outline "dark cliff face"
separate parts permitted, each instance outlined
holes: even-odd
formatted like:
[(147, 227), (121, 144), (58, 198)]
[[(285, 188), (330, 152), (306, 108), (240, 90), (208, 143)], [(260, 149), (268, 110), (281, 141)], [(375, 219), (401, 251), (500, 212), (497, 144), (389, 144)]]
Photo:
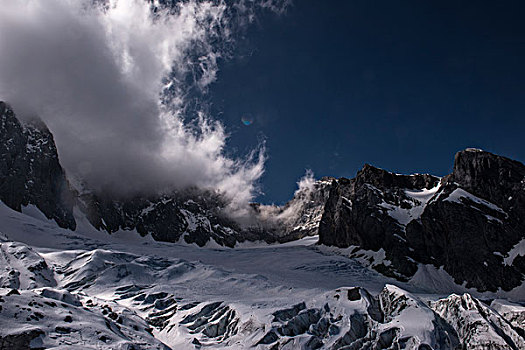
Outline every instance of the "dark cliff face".
[(237, 224), (220, 214), (218, 208), (224, 208), (224, 203), (218, 196), (200, 191), (192, 191), (174, 192), (169, 195), (131, 198), (122, 200), (89, 193), (80, 194), (70, 187), (60, 163), (52, 134), (43, 123), (37, 120), (25, 123), (20, 122), (13, 111), (7, 104), (0, 102), (0, 200), (13, 209), (20, 211), (22, 207), (33, 204), (49, 218), (54, 219), (61, 227), (75, 230), (76, 226), (73, 210), (75, 206), (84, 213), (91, 224), (97, 229), (112, 233), (120, 229), (129, 230), (135, 229), (142, 235), (151, 234), (155, 240), (173, 242), (178, 241), (183, 234), (187, 243), (196, 243), (202, 246), (212, 237), (221, 244), (231, 246), (235, 245), (236, 237), (230, 233), (239, 231)]
[(234, 247), (238, 242), (251, 241), (264, 241), (268, 243), (286, 242), (317, 234), (319, 224), (331, 183), (328, 179), (321, 179), (313, 184), (311, 189), (297, 192), (293, 199), (282, 207), (271, 207), (276, 219), (269, 220), (262, 214), (260, 205), (254, 204), (248, 209), (252, 212), (245, 214), (251, 216), (254, 222), (249, 225), (241, 225), (229, 215), (228, 202), (218, 193), (191, 188), (183, 190), (173, 191), (169, 194), (121, 199), (108, 198), (91, 193), (81, 194), (78, 198), (78, 205), (89, 221), (95, 228), (112, 233), (120, 229), (127, 230), (136, 229), (139, 234), (144, 235), (150, 234), (157, 241), (176, 242), (182, 239), (187, 243), (194, 243), (202, 247), (212, 239), (221, 246)]
[(417, 190), (434, 188), (439, 181), (439, 178), (428, 174), (419, 174), (409, 175), (395, 174), (368, 164), (365, 164), (363, 168), (358, 172), (355, 180), (358, 187), (365, 184), (369, 184), (379, 189), (388, 189), (397, 188)]
[(59, 226), (72, 229), (76, 226), (72, 211), (74, 199), (74, 194), (71, 190), (58, 158), (57, 150), (51, 133), (41, 122), (35, 121), (21, 124), (10, 107), (2, 101), (0, 103), (0, 198), (5, 204), (14, 209), (20, 211), (22, 206), (32, 204), (36, 206), (50, 219), (54, 219)]
[(392, 265), (381, 264), (374, 267), (384, 274), (404, 280), (415, 273), (418, 265), (408, 258), (409, 248), (406, 243), (405, 224), (419, 213), (426, 202), (411, 194), (437, 187), (439, 178), (426, 174), (408, 175), (396, 175), (366, 164), (354, 179), (342, 178), (334, 181), (330, 193), (319, 228), (319, 243), (345, 248), (350, 246), (354, 246), (373, 251), (385, 250), (387, 259), (392, 262)]
[(218, 194), (192, 189), (181, 191), (174, 191), (168, 194), (156, 196), (138, 197), (119, 200), (90, 194), (80, 195), (79, 202), (82, 210), (91, 224), (98, 229), (112, 233), (118, 230), (135, 230), (143, 236), (150, 234), (154, 240), (169, 242), (178, 242), (181, 238), (188, 243), (195, 243), (203, 247), (211, 238), (221, 245), (232, 247), (239, 241), (243, 241), (239, 225), (225, 215), (223, 211), (226, 204)]
[[(491, 153), (473, 149), (469, 149), (456, 154), (453, 172), (449, 179), (456, 182), (464, 189), (474, 194), (479, 197), (499, 205), (504, 209), (508, 209), (514, 206), (519, 196), (523, 195), (525, 172), (525, 167), (522, 163), (500, 156)], [(514, 200), (508, 199), (512, 196)]]
[(306, 236), (317, 235), (320, 221), (323, 213), (325, 204), (328, 199), (332, 182), (335, 179), (331, 177), (324, 177), (319, 180), (314, 182), (310, 187), (296, 191), (293, 198), (281, 208), (281, 212), (285, 213), (285, 219), (277, 223), (276, 231), (281, 231), (282, 240), (279, 241), (289, 241), (302, 238)]
[(440, 180), (430, 175), (397, 175), (366, 165), (357, 175), (355, 179), (340, 179), (335, 181), (325, 208), (319, 231), (321, 244), (343, 247), (356, 246), (362, 249), (377, 251), (384, 249), (387, 260), (392, 264), (374, 266), (378, 271), (400, 279), (408, 279), (416, 272), (419, 263), (443, 267), (460, 285), (465, 281), (467, 287), (494, 291), (500, 287), (507, 291), (521, 284), (525, 272), (524, 259), (518, 255), (512, 262), (504, 260), (507, 254), (525, 235), (525, 199), (525, 166), (519, 162), (478, 150), (465, 150), (456, 155), (453, 173)]
[(504, 257), (521, 239), (525, 238), (525, 166), (513, 160), (478, 150), (465, 150), (456, 155), (453, 173), (445, 178), (441, 187), (434, 200), (427, 206), (420, 219), (407, 225), (407, 237), (414, 250), (413, 257), (419, 261), (444, 267), (458, 282), (467, 281), (467, 286), (494, 291), (499, 287), (509, 290), (520, 284), (524, 277), (525, 266), (523, 257), (516, 257), (511, 264), (505, 263)]

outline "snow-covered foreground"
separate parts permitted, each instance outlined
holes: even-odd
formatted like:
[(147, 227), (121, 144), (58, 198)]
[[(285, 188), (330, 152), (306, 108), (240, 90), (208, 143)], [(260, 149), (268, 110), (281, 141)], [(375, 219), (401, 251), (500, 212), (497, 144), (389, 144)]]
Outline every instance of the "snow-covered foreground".
[[(525, 349), (525, 308), (506, 299), (483, 303), (469, 295), (444, 297), (439, 275), (427, 274), (414, 282), (432, 280), (430, 284), (399, 283), (362, 266), (358, 260), (346, 257), (344, 251), (315, 246), (316, 237), (280, 245), (250, 244), (231, 249), (209, 246), (204, 248), (183, 244), (167, 244), (140, 237), (135, 232), (119, 232), (111, 236), (94, 230), (79, 217), (77, 232), (60, 229), (33, 207), (25, 208), (23, 215), (0, 204), (0, 348), (159, 349), (232, 348), (313, 349), (366, 348), (449, 349), (464, 345), (473, 348), (491, 345), (496, 349)], [(438, 285), (442, 289), (428, 290), (429, 286)]]

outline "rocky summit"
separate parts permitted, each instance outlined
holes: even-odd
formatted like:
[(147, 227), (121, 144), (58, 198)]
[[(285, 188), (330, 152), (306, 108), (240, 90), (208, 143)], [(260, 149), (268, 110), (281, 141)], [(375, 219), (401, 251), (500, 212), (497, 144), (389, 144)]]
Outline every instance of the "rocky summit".
[(444, 269), (459, 285), (466, 283), (466, 288), (475, 288), (482, 291), (510, 290), (524, 282), (525, 262), (524, 256), (516, 253), (525, 238), (525, 166), (519, 162), (476, 149), (467, 149), (456, 154), (453, 172), (441, 179), (428, 174), (398, 175), (366, 164), (353, 180), (342, 178), (334, 181), (319, 228), (319, 243), (326, 245), (354, 248), (353, 256), (361, 254), (360, 250), (382, 251), (385, 255), (385, 260), (373, 266), (376, 270), (401, 280), (409, 280), (422, 264)]

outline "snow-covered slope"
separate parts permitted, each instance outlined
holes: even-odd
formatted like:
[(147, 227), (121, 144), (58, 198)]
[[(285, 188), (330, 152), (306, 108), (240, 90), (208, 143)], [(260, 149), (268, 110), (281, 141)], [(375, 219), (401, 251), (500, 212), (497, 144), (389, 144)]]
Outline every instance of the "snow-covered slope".
[[(477, 307), (453, 312), (453, 296), (437, 302), (442, 295), (426, 294), (423, 289), (387, 278), (362, 266), (358, 261), (318, 247), (313, 238), (277, 245), (260, 244), (242, 248), (200, 248), (194, 245), (155, 242), (132, 231), (107, 234), (96, 230), (81, 217), (77, 217), (78, 228), (76, 232), (60, 228), (32, 206), (20, 213), (0, 204), (0, 268), (0, 349), (50, 348), (107, 349), (179, 349), (218, 348), (241, 349), (360, 349), (365, 348), (398, 349), (455, 349), (464, 346), (475, 349), (480, 339), (490, 339), (502, 349), (513, 349), (506, 340), (511, 339), (519, 349), (524, 332), (519, 328), (525, 318), (523, 307), (500, 299), (487, 306), (469, 295), (463, 296)], [(467, 337), (461, 320), (466, 311), (474, 326), (477, 336)], [(493, 326), (478, 326), (477, 320), (497, 321), (497, 332)], [(430, 307), (426, 300), (433, 300)]]
[(468, 344), (471, 349), (525, 349), (525, 339), (518, 333), (519, 329), (510, 322), (511, 318), (505, 319), (505, 313), (499, 313), (468, 294), (460, 295), (453, 294), (447, 298), (438, 301), (432, 304), (432, 308), (445, 320), (451, 324), (457, 331), (459, 337), (464, 344)]

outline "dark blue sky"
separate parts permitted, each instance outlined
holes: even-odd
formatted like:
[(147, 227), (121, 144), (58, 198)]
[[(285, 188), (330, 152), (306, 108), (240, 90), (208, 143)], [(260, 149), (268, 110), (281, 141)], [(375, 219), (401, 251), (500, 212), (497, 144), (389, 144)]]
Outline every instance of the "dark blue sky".
[[(427, 172), (443, 176), (451, 171), (455, 152), (466, 147), (477, 147), (523, 161), (525, 157), (525, 5), (524, 1), (333, 1), (297, 0), (284, 16), (265, 15), (239, 40), (235, 58), (222, 64), (218, 77), (210, 92), (214, 114), (224, 121), (232, 135), (229, 143), (232, 152), (243, 153), (257, 145), (261, 137), (266, 139), (269, 157), (262, 185), (265, 195), (259, 201), (281, 203), (291, 198), (297, 180), (310, 168), (318, 178), (325, 175), (353, 177), (365, 162), (399, 173)], [(253, 124), (245, 127), (240, 121), (243, 116), (253, 117)]]

